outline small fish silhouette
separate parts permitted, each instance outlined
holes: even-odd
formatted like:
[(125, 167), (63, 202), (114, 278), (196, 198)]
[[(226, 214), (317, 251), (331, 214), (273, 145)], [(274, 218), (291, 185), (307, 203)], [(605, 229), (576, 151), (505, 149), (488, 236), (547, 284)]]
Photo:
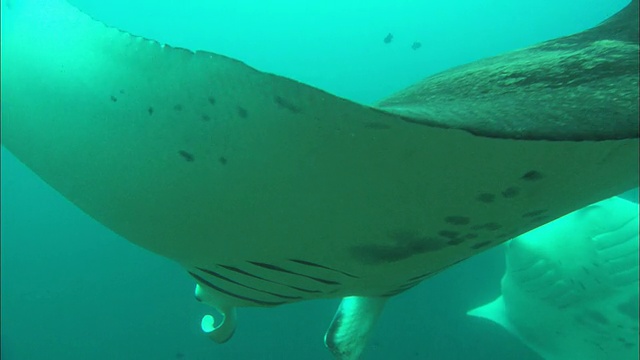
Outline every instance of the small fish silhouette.
[(391, 33), (387, 33), (389, 34), (383, 39), (385, 40), (383, 40), (385, 44), (389, 44), (393, 39), (393, 35)]
[(416, 42), (413, 43), (411, 47), (414, 51), (415, 50), (419, 49), (422, 45), (421, 43), (416, 41)]

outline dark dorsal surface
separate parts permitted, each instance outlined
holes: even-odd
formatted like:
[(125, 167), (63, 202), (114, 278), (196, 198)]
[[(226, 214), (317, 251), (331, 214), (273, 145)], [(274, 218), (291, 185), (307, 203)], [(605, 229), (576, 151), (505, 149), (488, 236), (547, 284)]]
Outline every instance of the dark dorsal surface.
[(405, 116), (408, 121), (450, 128), (464, 129), (479, 135), (506, 138), (565, 140), (595, 140), (638, 138), (638, 1), (634, 0), (625, 8), (596, 27), (577, 34), (549, 41), (523, 49), (454, 68), (430, 77), (380, 102), (378, 106), (383, 110)]

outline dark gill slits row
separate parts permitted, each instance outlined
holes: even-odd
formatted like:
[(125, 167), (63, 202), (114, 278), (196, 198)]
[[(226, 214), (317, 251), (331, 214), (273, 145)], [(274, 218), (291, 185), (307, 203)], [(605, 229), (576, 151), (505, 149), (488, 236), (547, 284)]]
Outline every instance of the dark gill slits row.
[(233, 293), (213, 284), (202, 277), (190, 271), (188, 273), (197, 280), (199, 284), (210, 288), (214, 290), (235, 298), (253, 303), (262, 306), (272, 306), (281, 305), (287, 303), (286, 301), (276, 302), (267, 301), (259, 300)]
[(299, 264), (328, 270), (339, 273), (352, 278), (358, 278), (358, 277), (349, 273), (339, 270), (335, 269), (319, 264), (303, 260), (293, 259), (289, 259), (289, 261)]
[(219, 264), (219, 266), (228, 270), (247, 276), (260, 280), (271, 283), (284, 286), (301, 292), (310, 293), (322, 293), (318, 290), (314, 290), (306, 289), (290, 285), (280, 282), (269, 279), (256, 275), (235, 267)]
[(294, 259), (289, 259), (278, 265), (255, 261), (248, 261), (233, 266), (224, 264), (215, 264), (212, 268), (196, 267), (190, 269), (189, 274), (193, 277), (203, 286), (234, 298), (262, 306), (273, 306), (308, 299), (320, 298), (337, 293), (341, 290), (343, 283), (337, 280), (358, 278), (357, 276), (320, 264), (304, 260)]
[(323, 279), (316, 277), (303, 274), (291, 271), (278, 266), (273, 265), (259, 262), (247, 261), (251, 264), (271, 270), (285, 273), (302, 277), (307, 278), (320, 283), (328, 285), (342, 285), (336, 281)]
[(304, 298), (300, 296), (289, 296), (276, 293), (246, 285), (242, 283), (229, 278), (211, 270), (205, 269), (198, 267), (197, 269), (210, 275), (215, 276), (215, 277), (239, 286), (266, 294), (278, 297), (283, 299), (296, 300), (301, 300)]

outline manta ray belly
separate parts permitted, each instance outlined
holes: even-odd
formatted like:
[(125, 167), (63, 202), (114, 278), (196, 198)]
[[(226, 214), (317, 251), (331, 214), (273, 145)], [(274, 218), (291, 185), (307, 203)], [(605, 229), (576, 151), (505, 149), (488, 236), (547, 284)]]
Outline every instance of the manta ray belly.
[[(565, 95), (594, 76), (610, 85), (600, 95), (607, 99), (627, 98), (637, 90), (637, 73), (616, 72), (617, 83), (604, 72), (575, 71), (573, 82), (542, 81), (506, 88), (490, 69), (522, 65), (521, 52), (474, 65), (474, 78), (486, 86), (475, 92), (448, 93), (430, 108), (429, 80), (375, 107), (358, 104), (296, 81), (260, 71), (234, 59), (213, 53), (174, 48), (103, 25), (60, 0), (21, 0), (2, 8), (2, 145), (60, 193), (99, 222), (135, 244), (182, 264), (198, 284), (198, 296), (226, 315), (219, 326), (206, 317), (203, 327), (215, 341), (226, 341), (234, 331), (236, 306), (272, 306), (310, 299), (351, 297), (384, 298), (403, 292), (445, 268), (579, 208), (638, 186), (638, 129), (629, 128), (628, 116), (638, 109), (591, 118), (588, 126), (572, 130), (583, 113), (598, 112), (589, 100), (571, 107), (548, 92), (555, 86)], [(598, 61), (597, 50), (607, 62), (615, 54), (637, 63), (637, 43), (615, 38), (614, 53), (592, 42), (608, 41), (608, 32), (597, 29), (568, 48), (552, 47), (561, 54), (581, 52)], [(465, 89), (467, 69), (452, 69), (446, 89)], [(546, 55), (518, 67), (536, 80)], [(505, 92), (526, 92), (515, 102), (506, 100)], [(545, 137), (548, 127), (562, 129), (558, 137)], [(340, 339), (342, 332), (333, 330), (328, 339)], [(528, 121), (512, 122), (514, 113)], [(539, 115), (541, 106), (554, 110)], [(456, 108), (464, 101), (466, 112)], [(506, 129), (494, 124), (509, 123)]]

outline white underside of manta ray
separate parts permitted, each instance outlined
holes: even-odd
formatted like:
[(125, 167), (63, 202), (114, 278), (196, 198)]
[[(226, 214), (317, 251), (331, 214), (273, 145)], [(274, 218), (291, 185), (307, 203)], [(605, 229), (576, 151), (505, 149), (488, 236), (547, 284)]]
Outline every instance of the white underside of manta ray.
[(337, 359), (358, 359), (385, 301), (454, 264), (574, 210), (638, 186), (638, 42), (637, 1), (597, 27), (587, 31), (449, 70), (428, 78), (370, 107), (357, 104), (295, 81), (256, 70), (236, 60), (216, 54), (173, 48), (105, 26), (60, 0), (10, 0), (2, 3), (2, 144), (46, 182), (96, 220), (133, 243), (180, 263), (197, 282), (196, 297), (217, 309), (225, 317), (219, 325), (203, 318), (203, 327), (218, 343), (228, 340), (235, 331), (237, 306), (273, 306), (316, 298), (344, 298), (324, 341)]
[(629, 360), (638, 359), (638, 204), (620, 198), (614, 197), (581, 209), (509, 241), (506, 255), (507, 269), (502, 281), (502, 295), (492, 302), (469, 312), (470, 315), (486, 318), (502, 326), (546, 359), (563, 360), (581, 359), (586, 360), (610, 359)]

